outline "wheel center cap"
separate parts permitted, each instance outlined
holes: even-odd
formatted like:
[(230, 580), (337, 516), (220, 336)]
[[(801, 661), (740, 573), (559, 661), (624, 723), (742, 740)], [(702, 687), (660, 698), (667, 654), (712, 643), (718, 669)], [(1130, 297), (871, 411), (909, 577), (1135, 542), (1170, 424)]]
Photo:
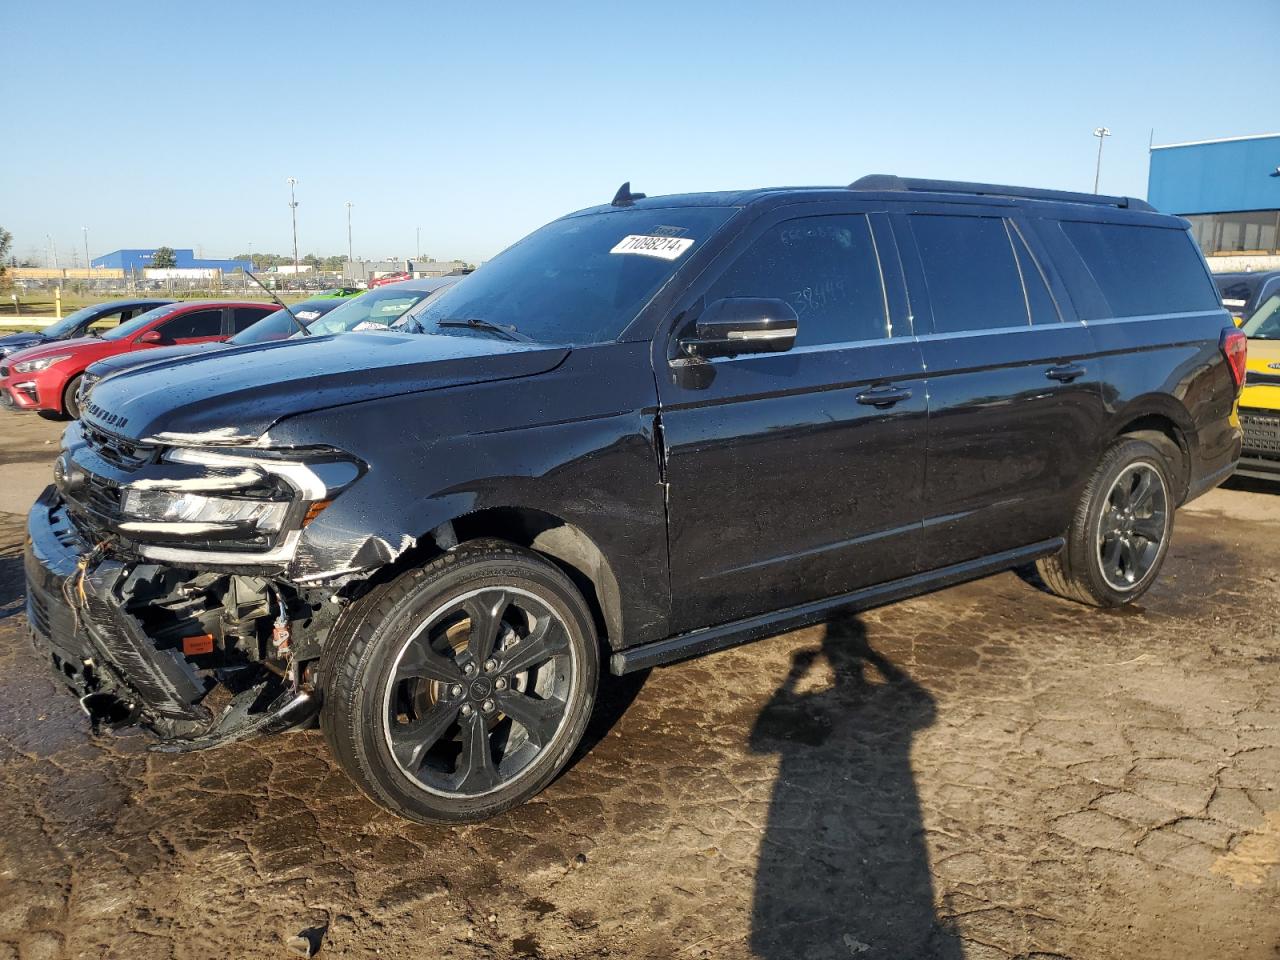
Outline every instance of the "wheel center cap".
[(470, 686), (470, 695), (472, 699), (482, 700), (488, 698), (493, 691), (493, 681), (487, 677), (480, 677), (472, 682)]

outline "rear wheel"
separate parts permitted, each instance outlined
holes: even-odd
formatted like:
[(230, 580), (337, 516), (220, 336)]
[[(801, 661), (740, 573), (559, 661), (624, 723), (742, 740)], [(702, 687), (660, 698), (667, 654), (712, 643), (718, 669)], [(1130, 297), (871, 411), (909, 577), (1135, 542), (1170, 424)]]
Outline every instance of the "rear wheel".
[(1058, 596), (1097, 606), (1112, 607), (1130, 603), (1149, 589), (1162, 566), (1169, 545), (1176, 503), (1172, 478), (1178, 472), (1169, 459), (1171, 453), (1142, 438), (1122, 437), (1107, 451), (1087, 487), (1066, 536), (1066, 545), (1059, 553), (1037, 562), (1037, 569), (1045, 584)]
[(598, 678), (598, 647), (592, 617), (580, 593), (557, 567), (534, 553), (496, 540), (467, 544), (376, 589), (352, 607), (336, 627), (321, 663), (325, 700), (320, 721), (330, 746), (345, 771), (375, 802), (404, 817), (425, 822), (453, 822), (483, 819), (521, 802), (544, 788), (566, 764), (590, 717)]

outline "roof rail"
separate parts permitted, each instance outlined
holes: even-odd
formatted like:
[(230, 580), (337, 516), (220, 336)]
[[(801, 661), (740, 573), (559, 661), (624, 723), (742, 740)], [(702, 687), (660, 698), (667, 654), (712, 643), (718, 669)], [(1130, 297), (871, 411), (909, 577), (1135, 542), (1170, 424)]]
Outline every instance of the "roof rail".
[(895, 175), (871, 174), (862, 177), (849, 185), (848, 189), (863, 191), (950, 193), (1011, 198), (1019, 198), (1117, 207), (1141, 211), (1157, 212), (1147, 201), (1134, 198), (1091, 194), (1076, 192), (981, 183), (900, 177)]

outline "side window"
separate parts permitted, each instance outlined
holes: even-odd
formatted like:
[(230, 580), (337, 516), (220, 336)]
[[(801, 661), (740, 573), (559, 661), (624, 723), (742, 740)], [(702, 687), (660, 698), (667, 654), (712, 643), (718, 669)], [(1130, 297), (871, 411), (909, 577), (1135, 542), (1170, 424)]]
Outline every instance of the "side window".
[(1007, 223), (1027, 301), (1027, 307), (1033, 325), (1053, 324), (1060, 323), (1062, 319), (1048, 286), (1047, 280), (1042, 270), (1032, 254), (1016, 224)]
[(727, 268), (706, 293), (706, 302), (727, 297), (779, 298), (791, 304), (799, 318), (797, 346), (814, 345), (883, 338), (889, 335), (883, 283), (868, 220), (864, 215), (836, 215), (789, 220), (773, 225)]
[(138, 309), (124, 309), (100, 316), (90, 324), (90, 329), (98, 333), (112, 328), (129, 319), (142, 310)]
[(934, 333), (949, 333), (1028, 325), (1028, 307), (1012, 245), (1003, 219), (996, 217), (914, 214), (910, 218), (924, 272), (933, 314)]
[(1108, 223), (1064, 221), (1060, 227), (1089, 270), (1115, 317), (1220, 309), (1221, 304), (1217, 289), (1207, 274), (1197, 247), (1187, 232), (1181, 229)]
[(221, 308), (217, 309), (194, 311), (177, 317), (163, 324), (160, 329), (164, 336), (173, 340), (207, 337), (216, 337), (221, 335)]
[(256, 323), (272, 311), (255, 308), (242, 308), (232, 310), (232, 333), (239, 333)]

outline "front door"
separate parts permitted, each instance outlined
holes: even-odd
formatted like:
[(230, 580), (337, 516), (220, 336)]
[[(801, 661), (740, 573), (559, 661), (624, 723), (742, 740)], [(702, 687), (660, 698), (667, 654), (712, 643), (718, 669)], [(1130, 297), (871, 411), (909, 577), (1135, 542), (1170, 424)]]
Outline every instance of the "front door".
[[(766, 214), (729, 246), (676, 308), (671, 339), (655, 342), (668, 508), (674, 631), (727, 622), (904, 576), (917, 570), (927, 406), (919, 348), (911, 333), (897, 253), (886, 217), (868, 206), (806, 204), (804, 217), (791, 207)], [(800, 317), (796, 345), (787, 352), (698, 360), (681, 359), (676, 341), (695, 321), (700, 307), (724, 297), (774, 298), (789, 301)]]

